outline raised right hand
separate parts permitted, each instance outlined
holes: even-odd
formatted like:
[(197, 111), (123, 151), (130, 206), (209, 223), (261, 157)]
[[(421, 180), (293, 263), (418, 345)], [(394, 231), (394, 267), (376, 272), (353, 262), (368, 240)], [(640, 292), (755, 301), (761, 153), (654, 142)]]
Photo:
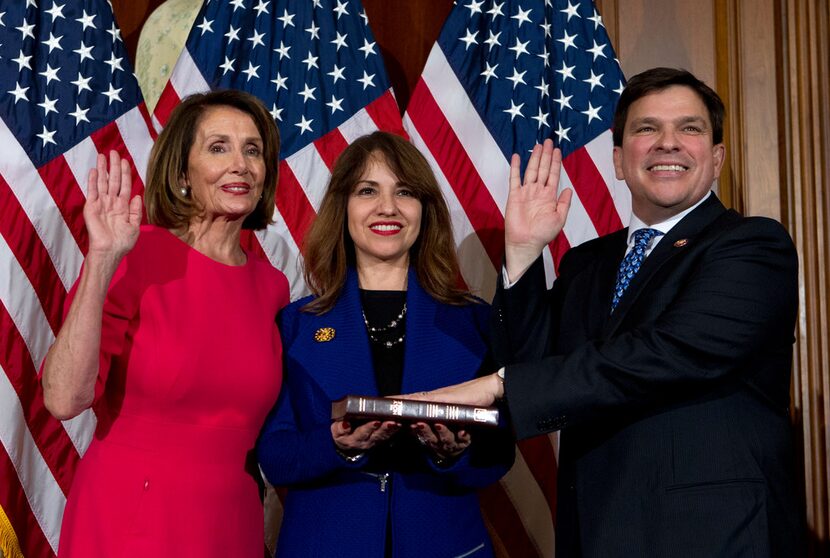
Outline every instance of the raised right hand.
[(131, 186), (131, 175), (129, 162), (121, 159), (117, 152), (110, 151), (108, 172), (106, 155), (98, 154), (97, 167), (89, 171), (87, 199), (83, 211), (84, 218), (89, 237), (89, 250), (87, 254), (108, 256), (119, 261), (135, 244), (138, 237), (142, 213), (142, 204), (141, 197), (137, 195), (130, 200)]
[(542, 144), (534, 147), (526, 169), (523, 184), (520, 167), (520, 157), (515, 153), (511, 160), (510, 183), (505, 212), (505, 242), (507, 271), (511, 281), (515, 281), (532, 263), (541, 253), (545, 246), (557, 236), (564, 226), (571, 202), (572, 192), (569, 188), (557, 196), (561, 166), (561, 152), (553, 147), (553, 142), (549, 139)]

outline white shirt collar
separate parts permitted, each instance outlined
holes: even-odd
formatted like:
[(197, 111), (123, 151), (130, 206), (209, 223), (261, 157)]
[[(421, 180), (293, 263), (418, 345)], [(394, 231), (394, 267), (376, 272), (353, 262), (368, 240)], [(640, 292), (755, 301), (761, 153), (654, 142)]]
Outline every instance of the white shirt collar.
[(628, 229), (628, 244), (631, 245), (633, 241), (633, 235), (637, 230), (645, 228), (652, 228), (664, 233), (656, 238), (658, 239), (667, 234), (675, 225), (712, 195), (711, 189), (708, 194), (692, 206), (663, 222), (647, 225), (632, 212)]

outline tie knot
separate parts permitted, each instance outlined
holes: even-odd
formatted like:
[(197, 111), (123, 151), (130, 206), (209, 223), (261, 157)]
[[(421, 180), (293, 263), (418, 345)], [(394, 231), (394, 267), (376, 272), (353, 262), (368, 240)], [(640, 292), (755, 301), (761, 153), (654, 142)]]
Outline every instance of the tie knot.
[(651, 228), (638, 229), (638, 230), (634, 232), (634, 247), (646, 247), (652, 239), (656, 236), (663, 234), (661, 231)]

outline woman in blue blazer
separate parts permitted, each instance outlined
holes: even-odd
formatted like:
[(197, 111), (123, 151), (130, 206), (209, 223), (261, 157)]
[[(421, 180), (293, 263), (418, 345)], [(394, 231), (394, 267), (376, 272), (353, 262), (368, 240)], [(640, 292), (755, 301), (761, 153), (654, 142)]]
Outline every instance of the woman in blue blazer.
[(353, 142), (339, 157), (319, 212), (305, 239), (305, 278), (314, 295), (291, 304), (280, 315), (285, 364), (284, 385), (278, 402), (264, 427), (258, 446), (258, 459), (270, 483), (288, 488), (277, 549), (278, 557), (486, 557), (494, 554), (480, 513), (476, 490), (498, 480), (513, 462), (513, 440), (507, 429), (469, 432), (435, 425), (372, 421), (360, 425), (330, 420), (331, 402), (348, 394), (387, 395), (425, 391), (471, 379), (489, 370), (487, 339), (489, 307), (458, 286), (459, 272), (448, 210), (430, 166), (414, 146), (398, 136), (378, 131)]

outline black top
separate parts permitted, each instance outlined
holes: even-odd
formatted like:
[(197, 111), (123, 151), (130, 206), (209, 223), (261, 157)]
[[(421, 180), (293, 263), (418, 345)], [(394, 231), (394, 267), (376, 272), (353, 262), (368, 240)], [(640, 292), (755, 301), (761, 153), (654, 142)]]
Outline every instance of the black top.
[[(404, 342), (397, 342), (405, 333), (405, 317), (394, 327), (374, 333), (370, 331), (370, 343), (377, 386), (379, 395), (384, 396), (401, 394), (404, 357)], [(361, 289), (360, 294), (364, 314), (369, 326), (377, 328), (385, 328), (400, 315), (406, 300), (406, 291), (385, 291), (365, 290)], [(386, 347), (387, 341), (393, 344)]]

